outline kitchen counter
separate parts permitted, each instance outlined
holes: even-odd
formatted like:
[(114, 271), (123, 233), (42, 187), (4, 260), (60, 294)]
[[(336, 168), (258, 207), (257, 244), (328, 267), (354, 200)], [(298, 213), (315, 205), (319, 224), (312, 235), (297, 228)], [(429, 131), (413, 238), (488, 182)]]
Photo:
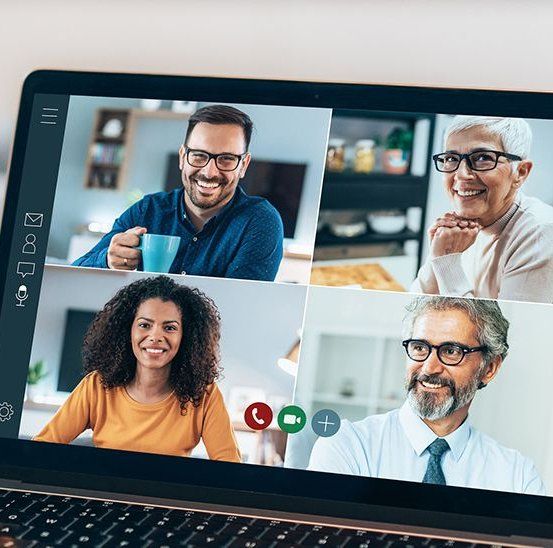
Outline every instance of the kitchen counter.
[(377, 263), (353, 264), (348, 264), (325, 266), (313, 266), (311, 274), (311, 284), (318, 285), (340, 287), (338, 286), (346, 287), (350, 286), (367, 289), (394, 291), (403, 292), (407, 290), (399, 283), (395, 279), (384, 267)]

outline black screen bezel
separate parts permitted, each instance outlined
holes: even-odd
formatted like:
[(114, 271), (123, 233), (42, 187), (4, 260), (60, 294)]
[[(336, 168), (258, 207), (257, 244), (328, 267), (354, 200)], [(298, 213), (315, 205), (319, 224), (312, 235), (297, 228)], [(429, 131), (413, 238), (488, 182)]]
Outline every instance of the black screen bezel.
[[(370, 520), (390, 520), (434, 527), (447, 527), (465, 530), (544, 536), (553, 533), (553, 498), (376, 479), (354, 477), (251, 465), (203, 461), (74, 446), (66, 446), (0, 438), (0, 473), (2, 477), (46, 484), (97, 489), (172, 498), (246, 506)], [(545, 93), (346, 84), (195, 77), (51, 71), (38, 71), (28, 75), (23, 87), (13, 149), (0, 242), (0, 258), (7, 258), (14, 229), (16, 210), (33, 98), (36, 93), (178, 100), (198, 100), (216, 102), (430, 113), (492, 115), (553, 119), (553, 96)], [(0, 304), (5, 286), (8, 260), (0, 260)]]

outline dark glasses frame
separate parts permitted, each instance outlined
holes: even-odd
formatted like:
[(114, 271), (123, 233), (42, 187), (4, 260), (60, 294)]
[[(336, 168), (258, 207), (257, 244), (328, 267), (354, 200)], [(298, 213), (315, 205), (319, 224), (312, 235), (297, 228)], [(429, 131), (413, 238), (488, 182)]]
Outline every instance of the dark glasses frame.
[[(436, 349), (437, 355), (440, 362), (448, 366), (455, 366), (460, 364), (464, 359), (467, 354), (487, 350), (486, 346), (469, 347), (461, 344), (448, 342), (438, 345), (433, 345), (424, 340), (418, 339), (407, 339), (401, 342), (403, 347), (404, 347), (407, 354), (410, 359), (417, 362), (423, 362), (427, 360), (431, 354), (432, 349)], [(458, 362), (445, 362), (441, 354), (443, 349), (448, 347), (452, 347), (461, 351), (461, 356)], [(427, 348), (427, 355), (423, 358), (415, 358), (410, 355), (409, 350), (409, 345), (414, 342), (417, 343)]]
[[(212, 154), (208, 152), (201, 149), (192, 149), (188, 147), (185, 147), (185, 154), (186, 160), (189, 165), (193, 167), (200, 168), (206, 167), (213, 158), (217, 168), (221, 171), (229, 172), (234, 171), (239, 167), (240, 163), (246, 155), (247, 151), (239, 155), (231, 153), (226, 153)], [(189, 159), (189, 154), (192, 153), (201, 153), (207, 155), (207, 161), (202, 165), (196, 165), (191, 163)], [(218, 159), (223, 156), (233, 157), (236, 161), (236, 165), (233, 169), (222, 168), (219, 164)]]
[[(491, 150), (486, 150), (484, 149), (465, 154), (451, 153), (446, 152), (433, 155), (432, 157), (437, 171), (444, 173), (452, 173), (458, 170), (464, 158), (471, 170), (478, 171), (489, 171), (496, 168), (500, 157), (504, 157), (511, 161), (521, 161), (523, 157), (501, 151)], [(475, 167), (470, 157), (479, 153), (491, 153), (495, 155), (495, 162), (493, 167), (483, 169)], [(457, 165), (455, 169), (447, 170), (441, 169), (438, 162), (439, 162), (441, 156), (455, 156), (459, 158)]]

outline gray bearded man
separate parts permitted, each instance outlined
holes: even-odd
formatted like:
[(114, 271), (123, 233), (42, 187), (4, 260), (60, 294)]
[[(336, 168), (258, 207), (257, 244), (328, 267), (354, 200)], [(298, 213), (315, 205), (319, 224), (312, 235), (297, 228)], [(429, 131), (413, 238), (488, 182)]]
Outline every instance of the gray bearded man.
[(469, 424), (468, 413), (477, 392), (493, 381), (499, 371), (508, 351), (507, 337), (509, 324), (495, 301), (423, 296), (414, 299), (407, 308), (408, 313), (405, 319), (406, 338), (402, 343), (407, 355), (406, 370), (406, 400), (402, 407), (384, 414), (370, 416), (358, 422), (342, 421), (340, 430), (334, 437), (317, 439), (310, 458), (309, 469), (346, 474), (532, 494), (545, 494), (545, 488), (533, 463), (517, 451), (503, 446)]

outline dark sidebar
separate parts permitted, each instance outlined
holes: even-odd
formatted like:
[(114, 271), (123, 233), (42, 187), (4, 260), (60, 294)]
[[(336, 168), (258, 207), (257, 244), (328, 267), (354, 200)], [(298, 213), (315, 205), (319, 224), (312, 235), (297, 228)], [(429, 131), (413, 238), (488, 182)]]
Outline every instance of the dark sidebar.
[(22, 173), (15, 225), (8, 260), (8, 268), (0, 318), (0, 437), (15, 438), (18, 434), (41, 285), (51, 218), (55, 194), (69, 99), (67, 95), (36, 94), (34, 98)]

